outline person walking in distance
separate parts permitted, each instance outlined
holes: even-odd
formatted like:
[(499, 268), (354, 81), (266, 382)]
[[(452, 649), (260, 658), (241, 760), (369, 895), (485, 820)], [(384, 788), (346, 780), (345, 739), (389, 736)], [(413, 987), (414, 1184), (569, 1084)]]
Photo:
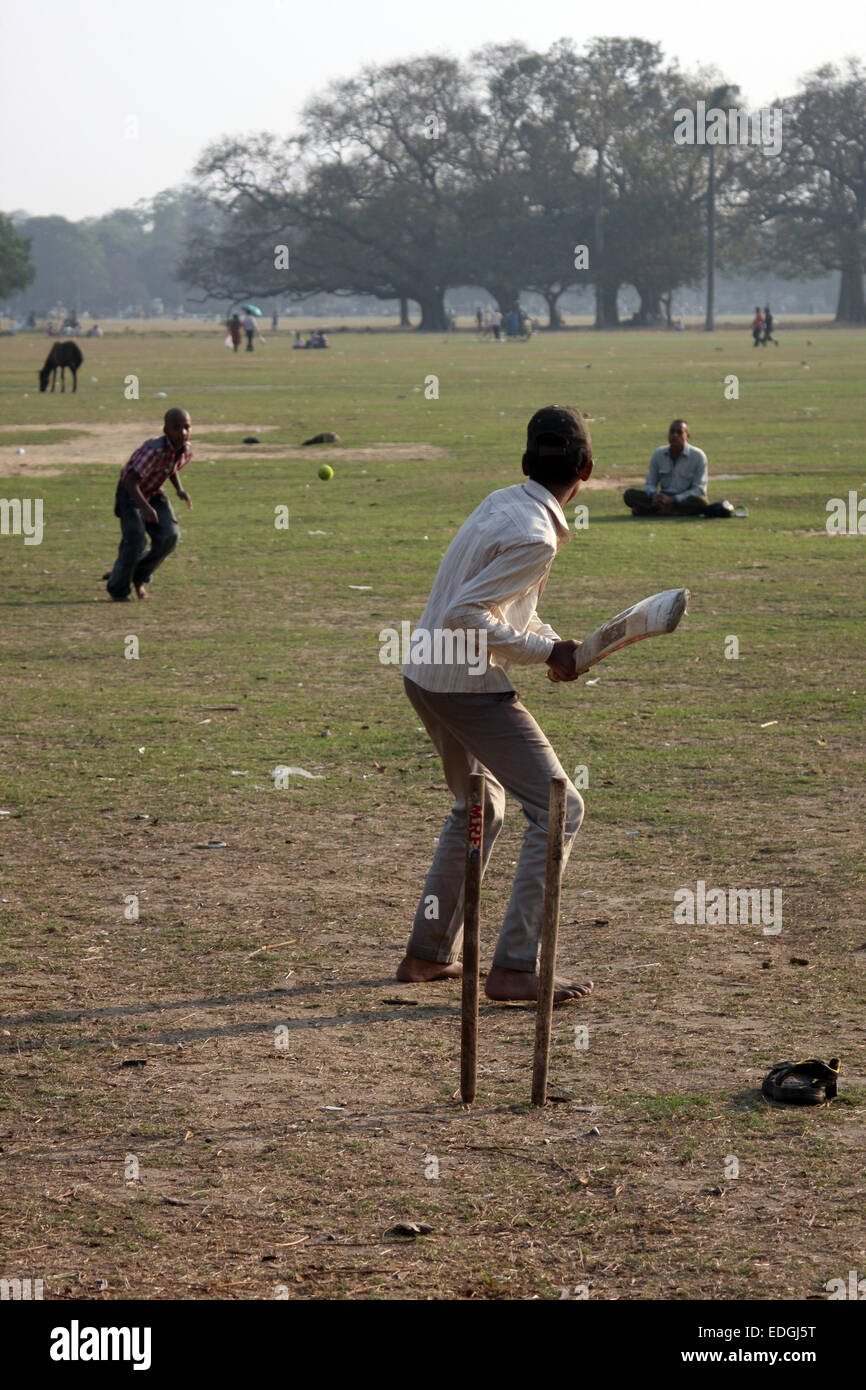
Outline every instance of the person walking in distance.
[(762, 341), (764, 345), (771, 340), (777, 347), (779, 344), (778, 339), (773, 337), (774, 317), (771, 311), (770, 306), (766, 306), (764, 310), (763, 337)]
[[(551, 405), (540, 410), (529, 421), (522, 467), (524, 482), (491, 493), (466, 519), (443, 557), (424, 612), (413, 635), (403, 672), (406, 695), (441, 757), (454, 804), (443, 829), (422, 891), (398, 980), (422, 983), (461, 975), (468, 781), (471, 773), (485, 776), (484, 868), (503, 821), (507, 792), (521, 803), (527, 826), (509, 903), (484, 988), (489, 999), (535, 1000), (546, 868), (550, 781), (565, 774), (550, 744), (511, 683), (508, 666), (546, 667), (554, 681), (574, 681), (573, 654), (579, 642), (563, 639), (539, 618), (536, 608), (558, 550), (572, 539), (564, 508), (592, 472), (591, 436), (578, 409)], [(583, 800), (567, 778), (565, 853), (567, 859), (583, 817)], [(573, 1002), (591, 993), (592, 981), (576, 982), (556, 979), (555, 1002)]]
[(764, 324), (764, 319), (760, 307), (756, 307), (751, 329), (753, 338), (753, 345), (755, 348), (762, 343)]
[(163, 489), (166, 480), (171, 482), (179, 497), (191, 509), (192, 499), (178, 481), (177, 474), (194, 457), (189, 448), (191, 418), (184, 409), (175, 406), (165, 414), (163, 435), (145, 441), (130, 457), (121, 472), (116, 491), (114, 512), (121, 522), (122, 536), (116, 562), (112, 570), (103, 576), (109, 596), (116, 601), (129, 601), (131, 587), (140, 601), (148, 598), (147, 586), (155, 570), (174, 549), (179, 537), (179, 530), (172, 507)]

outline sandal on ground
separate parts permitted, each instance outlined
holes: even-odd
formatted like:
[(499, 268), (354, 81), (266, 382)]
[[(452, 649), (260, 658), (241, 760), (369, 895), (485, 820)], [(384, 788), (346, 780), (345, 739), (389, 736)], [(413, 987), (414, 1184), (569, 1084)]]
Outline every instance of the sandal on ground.
[(836, 1097), (840, 1062), (839, 1058), (831, 1058), (828, 1065), (817, 1059), (810, 1059), (798, 1062), (787, 1061), (774, 1064), (762, 1083), (762, 1092), (767, 1098), (779, 1102), (797, 1104), (818, 1104)]

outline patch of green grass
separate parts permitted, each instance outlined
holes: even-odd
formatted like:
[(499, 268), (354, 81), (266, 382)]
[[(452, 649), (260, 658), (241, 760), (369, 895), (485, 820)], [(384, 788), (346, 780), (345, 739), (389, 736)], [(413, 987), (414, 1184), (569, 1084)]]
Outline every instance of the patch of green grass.
[(19, 447), (64, 443), (73, 439), (85, 437), (89, 431), (70, 428), (62, 428), (28, 429), (24, 426), (7, 431), (0, 431), (0, 446)]
[(675, 1115), (693, 1116), (698, 1117), (706, 1110), (718, 1106), (719, 1096), (703, 1096), (677, 1092), (666, 1094), (627, 1092), (620, 1097), (621, 1104), (626, 1107), (639, 1109), (647, 1119), (654, 1120), (670, 1118)]

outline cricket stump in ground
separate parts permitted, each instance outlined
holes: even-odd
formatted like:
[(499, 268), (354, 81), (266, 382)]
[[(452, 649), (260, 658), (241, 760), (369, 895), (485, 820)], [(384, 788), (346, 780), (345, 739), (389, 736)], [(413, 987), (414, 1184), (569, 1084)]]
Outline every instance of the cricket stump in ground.
[(467, 803), (467, 840), (464, 897), (464, 920), (461, 1031), (461, 1099), (465, 1105), (475, 1101), (477, 1084), (478, 1017), (480, 982), (480, 905), (484, 828), (484, 796), (485, 780), (483, 774), (471, 774), (469, 780)]
[(536, 1025), (531, 1097), (533, 1106), (544, 1106), (546, 1102), (552, 1020), (554, 998), (557, 945), (563, 865), (567, 782), (565, 778), (554, 778), (550, 786), (548, 842), (536, 1016)]

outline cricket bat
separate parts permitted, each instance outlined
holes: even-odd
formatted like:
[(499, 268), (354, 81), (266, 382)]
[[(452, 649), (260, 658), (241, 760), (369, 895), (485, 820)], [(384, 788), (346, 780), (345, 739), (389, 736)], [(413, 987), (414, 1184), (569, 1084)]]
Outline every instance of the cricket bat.
[[(690, 592), (682, 587), (659, 592), (633, 605), (606, 622), (587, 637), (574, 652), (575, 672), (581, 674), (613, 652), (645, 638), (674, 631), (686, 610)], [(550, 679), (557, 679), (551, 670)]]

